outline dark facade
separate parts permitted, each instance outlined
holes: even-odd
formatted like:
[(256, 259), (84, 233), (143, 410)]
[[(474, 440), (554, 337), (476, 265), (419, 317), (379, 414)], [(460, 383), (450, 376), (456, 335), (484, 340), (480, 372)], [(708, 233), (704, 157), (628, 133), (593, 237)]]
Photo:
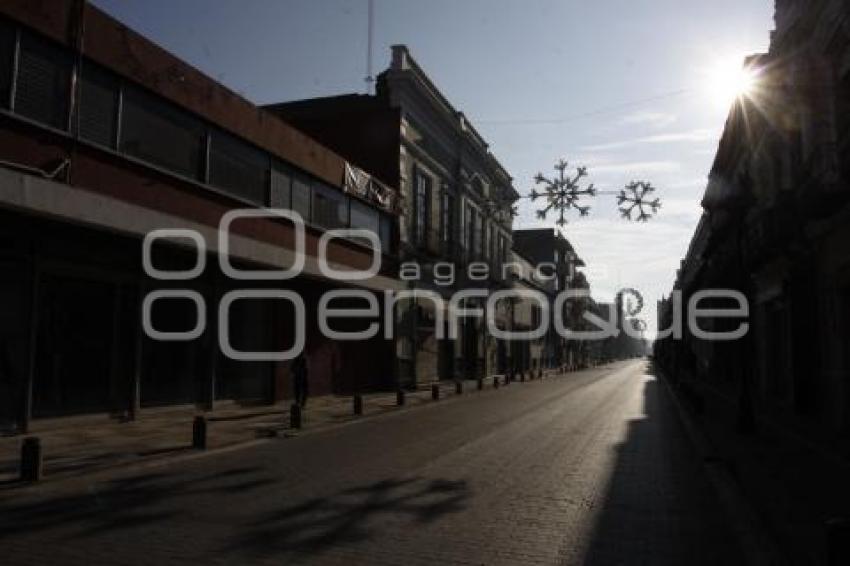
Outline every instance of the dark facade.
[[(823, 440), (850, 435), (850, 361), (847, 338), (850, 334), (850, 190), (850, 123), (850, 8), (842, 1), (803, 2), (788, 0), (776, 3), (776, 26), (768, 53), (753, 56), (745, 63), (758, 73), (758, 89), (735, 104), (726, 123), (703, 202), (705, 211), (673, 288), (682, 292), (684, 305), (692, 293), (703, 288), (729, 288), (741, 291), (749, 300), (751, 329), (746, 338), (732, 343), (698, 341), (686, 333), (683, 341), (663, 340), (656, 345), (656, 355), (665, 363), (739, 397), (744, 422), (747, 413), (769, 415), (789, 421), (800, 431), (817, 431)], [(659, 322), (666, 327), (672, 320), (673, 298), (662, 301)]]
[[(379, 339), (353, 346), (322, 339), (314, 315), (320, 291), (340, 287), (318, 271), (315, 257), (319, 238), (326, 229), (350, 227), (374, 230), (383, 245), (382, 273), (357, 285), (374, 292), (397, 288), (397, 185), (352, 183), (368, 175), (316, 141), (225, 88), (85, 2), (14, 0), (0, 4), (0, 293), (0, 423), (25, 429), (32, 418), (82, 413), (106, 413), (135, 416), (140, 407), (193, 402), (212, 409), (215, 401), (271, 402), (289, 395), (288, 362), (237, 362), (218, 354), (215, 323), (218, 301), (225, 292), (238, 288), (295, 290), (305, 299), (307, 343), (315, 393), (385, 386), (392, 382), (393, 343)], [(233, 281), (223, 276), (217, 265), (217, 226), (224, 213), (235, 208), (286, 208), (300, 213), (306, 221), (306, 265), (302, 275), (288, 281)], [(178, 342), (153, 341), (141, 332), (141, 300), (151, 290), (176, 287), (197, 291), (205, 302), (210, 325), (198, 339)], [(152, 230), (164, 228), (193, 229), (205, 238), (209, 252), (206, 270), (190, 281), (152, 281), (142, 269), (142, 238)], [(282, 301), (237, 301), (232, 308), (229, 332), (234, 348), (255, 351), (281, 351), (294, 341), (291, 309)], [(286, 220), (266, 218), (234, 223), (230, 239), (231, 262), (238, 268), (266, 269), (285, 266), (294, 246), (294, 228)], [(157, 330), (180, 332), (192, 327), (199, 315), (190, 301), (166, 300), (151, 312)], [(360, 270), (369, 266), (373, 251), (360, 241), (336, 239), (328, 247), (329, 261)], [(195, 253), (176, 239), (153, 247), (157, 269), (185, 269), (196, 261)]]

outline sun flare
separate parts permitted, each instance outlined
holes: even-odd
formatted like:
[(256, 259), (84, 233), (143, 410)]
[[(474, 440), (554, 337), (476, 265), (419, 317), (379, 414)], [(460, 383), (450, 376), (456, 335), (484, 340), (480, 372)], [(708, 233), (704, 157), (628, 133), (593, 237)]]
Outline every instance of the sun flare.
[(714, 63), (707, 72), (707, 79), (706, 91), (708, 95), (715, 103), (725, 107), (732, 103), (738, 98), (751, 96), (757, 84), (757, 76), (756, 71), (743, 65), (739, 58)]

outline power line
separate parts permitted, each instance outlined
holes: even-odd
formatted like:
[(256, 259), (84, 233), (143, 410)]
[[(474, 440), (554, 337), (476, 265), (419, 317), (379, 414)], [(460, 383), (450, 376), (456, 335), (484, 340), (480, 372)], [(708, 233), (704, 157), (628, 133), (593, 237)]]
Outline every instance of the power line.
[(558, 118), (518, 119), (484, 120), (474, 120), (477, 124), (500, 125), (527, 124), (548, 124), (565, 123), (591, 117), (610, 114), (652, 102), (669, 99), (693, 92), (693, 89), (680, 89), (650, 97), (629, 101), (619, 104), (602, 108), (579, 114)]

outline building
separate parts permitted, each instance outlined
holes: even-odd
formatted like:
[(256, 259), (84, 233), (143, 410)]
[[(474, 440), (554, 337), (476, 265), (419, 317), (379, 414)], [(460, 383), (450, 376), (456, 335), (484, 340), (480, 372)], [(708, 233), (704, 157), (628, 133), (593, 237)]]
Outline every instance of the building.
[[(749, 302), (751, 328), (745, 339), (729, 343), (697, 341), (687, 335), (683, 341), (666, 340), (656, 346), (656, 354), (687, 374), (740, 398), (742, 427), (761, 414), (781, 419), (803, 434), (813, 433), (840, 446), (850, 431), (850, 251), (850, 187), (850, 62), (850, 7), (841, 0), (776, 1), (775, 29), (768, 52), (750, 57), (745, 64), (757, 73), (758, 88), (731, 108), (702, 203), (705, 211), (675, 284), (685, 304), (696, 289), (729, 288), (741, 291)], [(713, 330), (739, 324), (740, 320), (713, 322)], [(665, 310), (674, 308), (668, 299)]]
[[(13, 0), (0, 4), (0, 401), (0, 423), (26, 431), (31, 419), (91, 412), (136, 417), (142, 407), (195, 402), (210, 410), (218, 401), (273, 402), (289, 395), (287, 361), (238, 361), (222, 354), (217, 337), (218, 304), (225, 294), (239, 289), (295, 291), (306, 302), (306, 346), (312, 367), (311, 388), (317, 393), (389, 386), (393, 381), (394, 344), (381, 335), (355, 344), (321, 338), (314, 312), (321, 293), (345, 286), (319, 272), (316, 256), (321, 235), (328, 229), (347, 227), (366, 229), (380, 236), (381, 272), (351, 286), (377, 294), (398, 288), (398, 185), (379, 181), (271, 113), (257, 107), (84, 1), (61, 0), (45, 3)], [(234, 280), (219, 269), (218, 225), (228, 210), (286, 208), (304, 216), (306, 260), (302, 275), (283, 281)], [(297, 341), (296, 310), (287, 300), (243, 299), (233, 303), (226, 332), (231, 348), (247, 352), (284, 350)], [(293, 222), (280, 218), (257, 218), (233, 223), (227, 258), (236, 269), (276, 269), (293, 262), (297, 231)], [(143, 268), (143, 238), (157, 228), (191, 230), (206, 244), (206, 256), (187, 237), (159, 239), (152, 249), (152, 262), (159, 271), (190, 271), (205, 260), (206, 266), (188, 280), (152, 280)], [(149, 291), (194, 291), (196, 299), (161, 298), (149, 311), (153, 329), (187, 336), (205, 313), (208, 323), (196, 338), (177, 341), (154, 340), (141, 330), (142, 304)], [(363, 239), (337, 238), (328, 243), (327, 258), (337, 268), (366, 269), (375, 252)]]
[[(502, 270), (512, 247), (512, 203), (519, 198), (511, 178), (489, 150), (488, 146), (463, 113), (453, 108), (403, 45), (393, 46), (390, 66), (377, 77), (375, 95), (353, 94), (275, 104), (267, 108), (391, 186), (398, 186), (402, 205), (399, 240), (400, 261), (418, 265), (422, 272), (409, 282), (410, 289), (436, 293), (446, 299), (461, 290), (478, 289), (489, 291), (510, 286)], [(406, 336), (399, 332), (396, 355), (401, 383), (412, 386), (426, 384), (436, 379), (470, 378), (496, 374), (499, 370), (497, 342), (486, 333), (482, 319), (465, 318), (457, 341), (436, 339), (434, 303), (426, 299), (415, 299), (416, 307), (400, 309), (399, 327), (407, 329)], [(465, 300), (465, 306), (482, 305), (485, 298), (473, 297)], [(454, 273), (451, 284), (440, 283), (449, 270)], [(488, 272), (481, 280), (476, 275), (478, 268)]]
[[(580, 288), (574, 286), (578, 273), (577, 268), (586, 266), (584, 262), (577, 254), (568, 240), (558, 231), (553, 228), (515, 230), (513, 235), (514, 249), (529, 260), (534, 266), (553, 278), (550, 296), (552, 307), (550, 311), (553, 317), (555, 296), (560, 291)], [(574, 369), (586, 362), (580, 358), (580, 342), (562, 337), (555, 329), (554, 318), (546, 342), (545, 356), (547, 367), (563, 367)], [(581, 301), (569, 301), (564, 306), (564, 311), (561, 315), (567, 327), (577, 329), (581, 324), (581, 312), (573, 307)]]

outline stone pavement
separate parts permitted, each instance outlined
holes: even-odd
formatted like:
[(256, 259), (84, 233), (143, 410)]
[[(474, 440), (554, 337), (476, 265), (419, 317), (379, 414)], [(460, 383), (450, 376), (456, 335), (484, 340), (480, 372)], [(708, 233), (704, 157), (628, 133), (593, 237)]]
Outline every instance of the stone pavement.
[(645, 368), (645, 363), (632, 361), (470, 395), (412, 410), (390, 411), (352, 426), (334, 426), (295, 438), (275, 440), (190, 461), (170, 461), (167, 467), (122, 469), (0, 495), (0, 556), (4, 566), (42, 564), (205, 565), (413, 565), (417, 564), (498, 565), (651, 564), (655, 566), (741, 564), (743, 558), (665, 389)]
[[(208, 420), (207, 450), (222, 449), (270, 437), (302, 434), (353, 421), (368, 416), (415, 407), (432, 402), (430, 388), (406, 392), (406, 406), (397, 408), (395, 392), (370, 393), (363, 396), (363, 416), (353, 415), (353, 398), (333, 395), (310, 398), (302, 418), (302, 429), (289, 429), (289, 400), (278, 404), (243, 407), (231, 402), (218, 402), (215, 411), (206, 413), (193, 406), (145, 409), (137, 421), (123, 421), (104, 415), (35, 420), (29, 434), (0, 438), (0, 487), (16, 486), (19, 473), (20, 451), (24, 438), (35, 436), (40, 438), (44, 456), (44, 475), (46, 480), (78, 475), (113, 467), (191, 455), (195, 451), (192, 447), (192, 426), (195, 415), (205, 415)], [(454, 382), (441, 382), (440, 399), (450, 399), (456, 396)], [(478, 389), (476, 380), (463, 381), (463, 394), (475, 393)], [(494, 376), (484, 379), (484, 389), (494, 389)]]

